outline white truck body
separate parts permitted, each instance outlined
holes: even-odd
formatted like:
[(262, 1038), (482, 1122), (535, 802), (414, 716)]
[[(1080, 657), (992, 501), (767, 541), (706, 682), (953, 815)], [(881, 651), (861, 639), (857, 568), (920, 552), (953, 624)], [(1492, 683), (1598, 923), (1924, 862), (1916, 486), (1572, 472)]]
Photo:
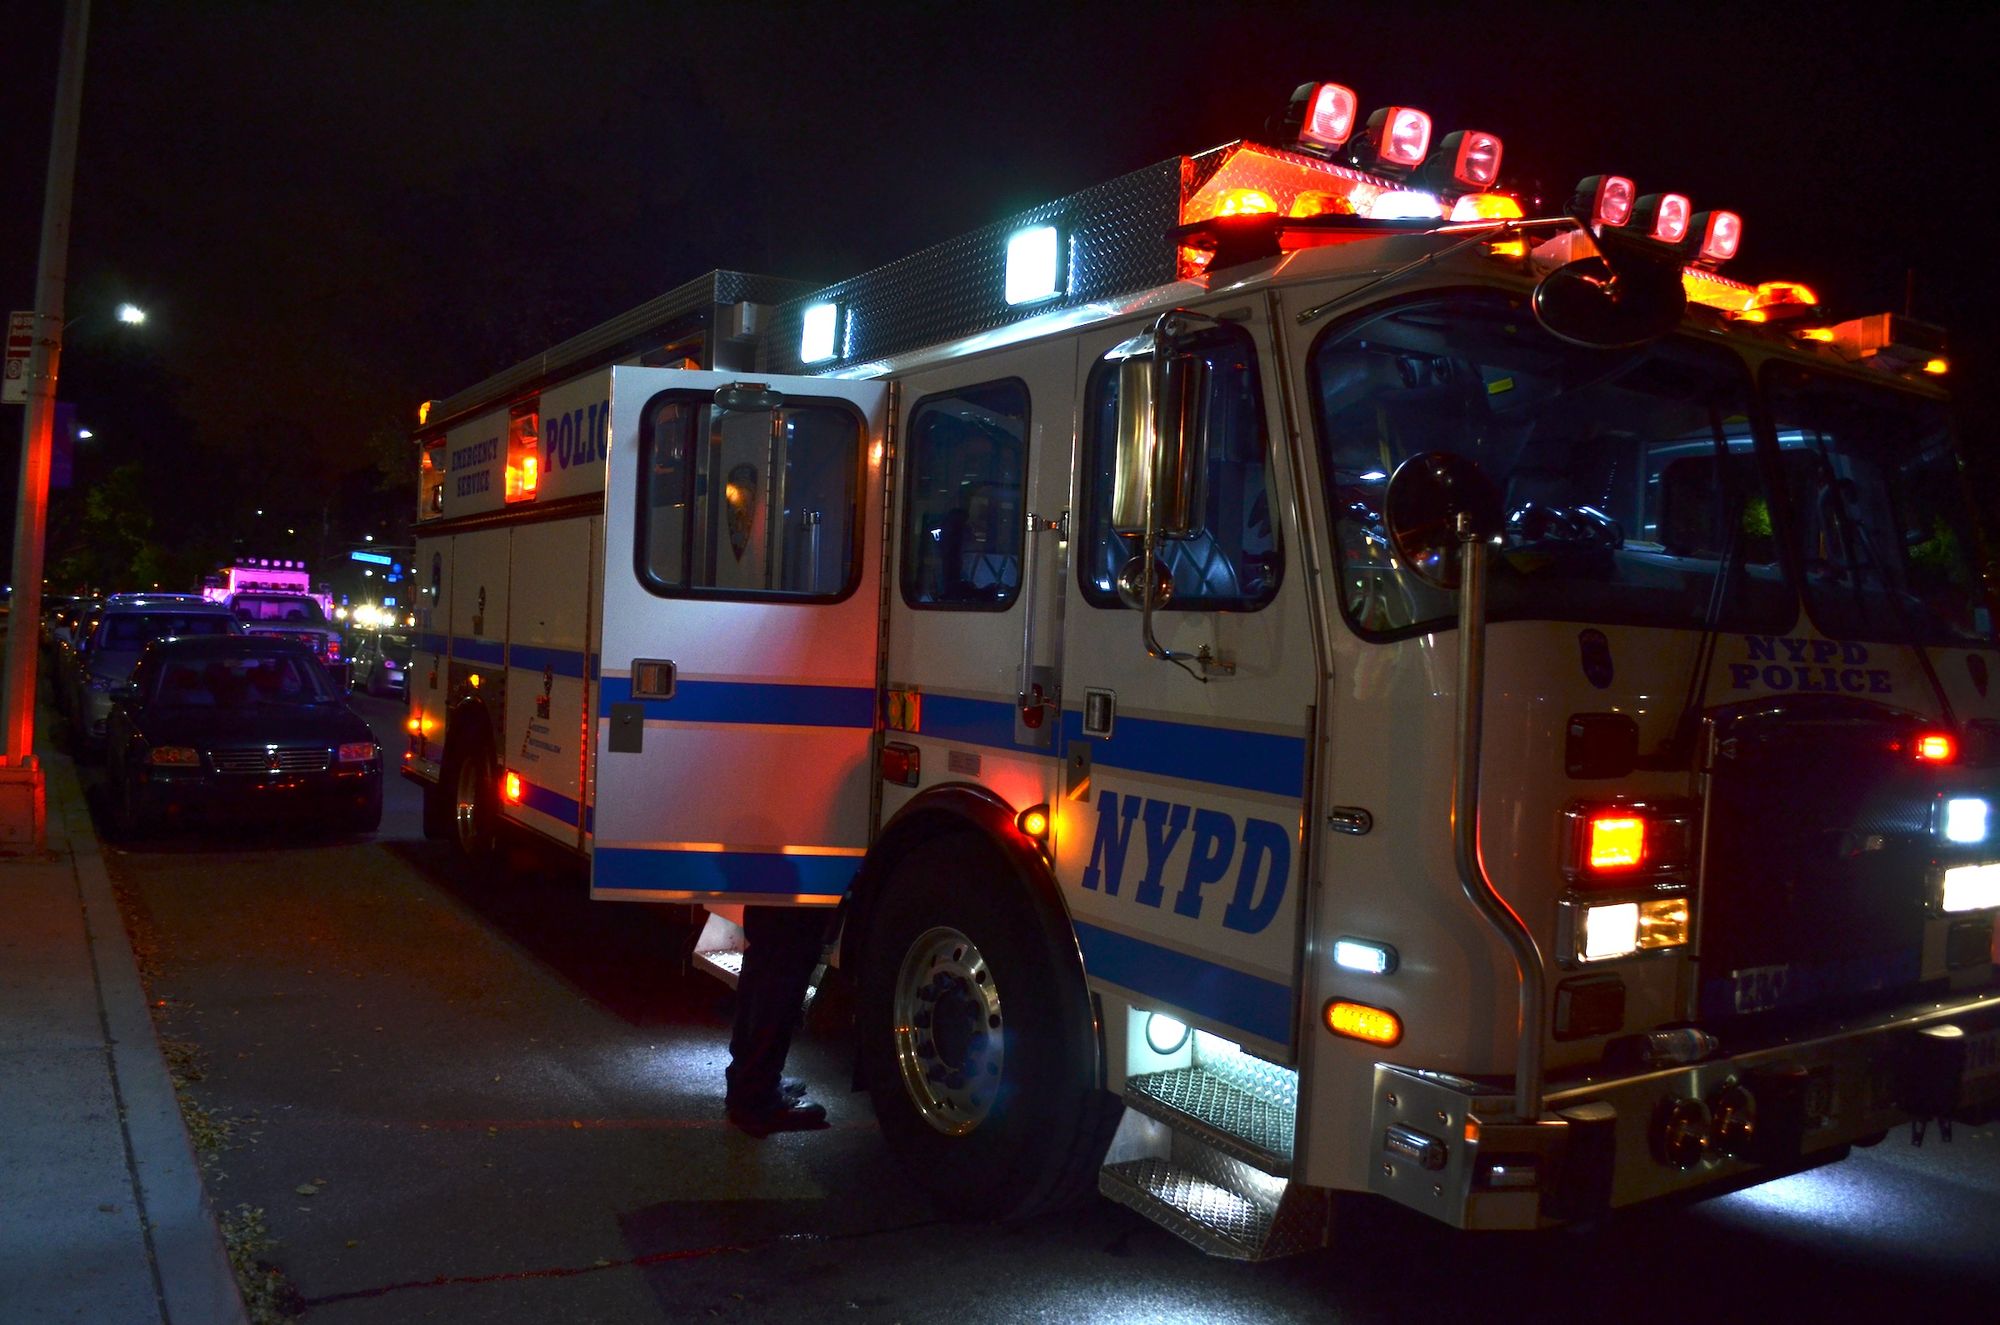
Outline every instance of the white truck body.
[[(1582, 233), (1378, 225), (1200, 271), (1165, 231), (1214, 214), (1217, 187), (1387, 189), (1389, 182), (1292, 152), (1238, 145), (1151, 168), (818, 292), (720, 272), (444, 403), (423, 430), (408, 775), (427, 787), (427, 823), (478, 858), (495, 819), (590, 857), (595, 897), (841, 908), (840, 960), (863, 982), (862, 1063), (893, 1141), (944, 1185), (1003, 1161), (1041, 1175), (999, 1204), (1024, 1209), (1101, 1161), (1100, 1187), (1216, 1253), (1257, 1258), (1328, 1239), (1328, 1191), (1374, 1191), (1464, 1227), (1538, 1227), (1653, 1198), (1796, 1171), (1914, 1119), (1984, 1116), (2000, 1091), (2000, 988), (1994, 984), (1994, 843), (1847, 803), (1981, 801), (1997, 787), (1981, 733), (2000, 716), (1989, 617), (1911, 642), (1880, 622), (1841, 634), (1816, 626), (1769, 514), (1791, 490), (1749, 497), (1708, 548), (1676, 542), (1674, 492), (1721, 493), (1754, 454), (1788, 467), (1803, 444), (1761, 421), (1793, 391), (1878, 392), (1929, 410), (1937, 394), (1826, 338), (1773, 337), (1715, 312), (1738, 288), (1691, 269), (1694, 313), (1647, 358), (1646, 410), (1706, 372), (1718, 386), (1683, 438), (1606, 434), (1577, 456), (1628, 455), (1590, 490), (1632, 503), (1618, 530), (1529, 543), (1531, 471), (1511, 469), (1504, 593), (1536, 594), (1586, 560), (1573, 601), (1553, 612), (1500, 604), (1486, 626), (1476, 856), (1533, 947), (1533, 979), (1453, 856), (1462, 715), (1459, 634), (1379, 532), (1382, 485), (1453, 416), (1421, 377), (1488, 352), (1453, 320), (1541, 338), (1524, 300), (1552, 265), (1487, 245)], [(1885, 764), (1821, 827), (1898, 878), (1892, 934), (1871, 941), (1870, 901), (1753, 898), (1734, 758), (1840, 732), (1898, 741), (1938, 728), (1963, 743), (1942, 771)], [(1160, 434), (1117, 413), (1176, 309), (1204, 375), (1204, 520), (1157, 545), (1173, 606), (1133, 611), (1113, 585), (1137, 528), (1119, 522), (1121, 446)], [(1650, 845), (1644, 878), (1596, 880), (1571, 837), (1609, 805), (1693, 844), (1686, 860)], [(1070, 256), (1057, 296), (1038, 309), (1001, 300), (1008, 237), (1053, 221)], [(1513, 409), (1564, 351), (1549, 337), (1529, 367), (1485, 368), (1450, 409)], [(1644, 915), (1645, 949), (1593, 950), (1607, 897)], [(1074, 1075), (1126, 1111), (1027, 1097)], [(1043, 937), (1024, 965), (1017, 932), (952, 893), (980, 893)], [(802, 334), (829, 304), (838, 333), (824, 362)], [(946, 1007), (974, 1010), (970, 1043), (945, 1044)], [(1379, 347), (1456, 336), (1451, 356)], [(1767, 951), (1749, 932), (1766, 919), (1794, 934)]]

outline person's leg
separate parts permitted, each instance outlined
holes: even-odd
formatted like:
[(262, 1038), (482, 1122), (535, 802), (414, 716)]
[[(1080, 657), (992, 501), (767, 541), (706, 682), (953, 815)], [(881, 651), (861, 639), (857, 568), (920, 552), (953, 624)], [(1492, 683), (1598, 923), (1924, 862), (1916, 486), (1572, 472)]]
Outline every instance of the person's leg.
[(742, 1114), (782, 1125), (801, 1125), (824, 1119), (819, 1105), (800, 1102), (792, 1092), (781, 1091), (782, 1072), (813, 970), (823, 952), (827, 917), (821, 909), (748, 907), (743, 925), (748, 943), (738, 984), (730, 1063), (726, 1071), (726, 1100), (733, 1115)]

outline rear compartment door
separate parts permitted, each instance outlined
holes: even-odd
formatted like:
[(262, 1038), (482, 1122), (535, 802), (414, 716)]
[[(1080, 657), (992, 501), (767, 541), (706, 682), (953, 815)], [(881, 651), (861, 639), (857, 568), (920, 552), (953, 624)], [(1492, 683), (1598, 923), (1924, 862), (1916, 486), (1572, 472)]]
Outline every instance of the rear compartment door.
[(595, 699), (595, 806), (591, 817), (593, 898), (827, 905), (843, 897), (866, 847), (870, 813), (881, 597), (882, 467), (887, 388), (882, 383), (618, 367), (612, 377), (612, 427), (604, 514), (601, 679)]

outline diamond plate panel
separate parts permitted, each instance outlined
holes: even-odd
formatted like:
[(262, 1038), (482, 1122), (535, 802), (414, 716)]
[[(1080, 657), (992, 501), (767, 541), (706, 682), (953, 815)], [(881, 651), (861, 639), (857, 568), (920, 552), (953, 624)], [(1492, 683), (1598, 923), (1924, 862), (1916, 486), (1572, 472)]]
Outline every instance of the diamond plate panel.
[(1274, 1212), (1263, 1209), (1247, 1199), (1166, 1160), (1147, 1158), (1107, 1167), (1100, 1172), (1100, 1190), (1105, 1196), (1131, 1207), (1209, 1254), (1245, 1260), (1261, 1259)]
[[(1029, 210), (784, 304), (775, 311), (759, 370), (787, 374), (822, 370), (802, 364), (798, 356), (804, 311), (829, 300), (843, 305), (845, 320), (841, 365), (869, 362), (989, 331), (1031, 316), (1168, 283), (1176, 277), (1176, 247), (1166, 232), (1179, 221), (1183, 160), (1177, 157)], [(1025, 226), (1055, 223), (1070, 242), (1071, 262), (1068, 289), (1061, 298), (1012, 308), (1005, 302), (1005, 248), (1008, 237)]]
[(1194, 1067), (1138, 1076), (1127, 1080), (1124, 1098), (1144, 1113), (1190, 1131), (1215, 1148), (1268, 1172), (1284, 1175), (1290, 1173), (1293, 1157), (1295, 1114), (1295, 1086), (1291, 1099), (1269, 1098), (1223, 1078), (1207, 1067)]

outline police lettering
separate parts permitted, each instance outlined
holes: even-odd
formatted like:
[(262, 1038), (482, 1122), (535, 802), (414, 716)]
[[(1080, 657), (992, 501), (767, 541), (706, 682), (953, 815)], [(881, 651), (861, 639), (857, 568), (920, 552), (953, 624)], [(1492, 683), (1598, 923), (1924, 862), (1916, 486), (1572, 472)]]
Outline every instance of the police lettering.
[(1290, 837), (1279, 824), (1253, 818), (1243, 820), (1239, 835), (1237, 819), (1218, 811), (1104, 791), (1097, 798), (1097, 826), (1089, 863), (1082, 876), (1081, 887), (1113, 897), (1120, 895), (1135, 830), (1145, 852), (1144, 866), (1130, 896), (1135, 904), (1162, 909), (1170, 886), (1165, 876), (1169, 860), (1184, 835), (1192, 836), (1187, 862), (1174, 890), (1171, 908), (1176, 915), (1199, 921), (1209, 898), (1206, 890), (1225, 881), (1235, 866), (1233, 890), (1221, 916), (1224, 927), (1243, 933), (1259, 933), (1274, 920), (1287, 888), (1290, 862)]
[(1893, 694), (1890, 670), (1865, 666), (1871, 660), (1867, 646), (1849, 641), (1745, 635), (1747, 661), (1728, 664), (1732, 690), (1743, 690), (1759, 685), (1768, 690), (1842, 694)]
[(609, 400), (545, 420), (543, 428), (544, 471), (600, 462), (607, 457), (609, 446)]

